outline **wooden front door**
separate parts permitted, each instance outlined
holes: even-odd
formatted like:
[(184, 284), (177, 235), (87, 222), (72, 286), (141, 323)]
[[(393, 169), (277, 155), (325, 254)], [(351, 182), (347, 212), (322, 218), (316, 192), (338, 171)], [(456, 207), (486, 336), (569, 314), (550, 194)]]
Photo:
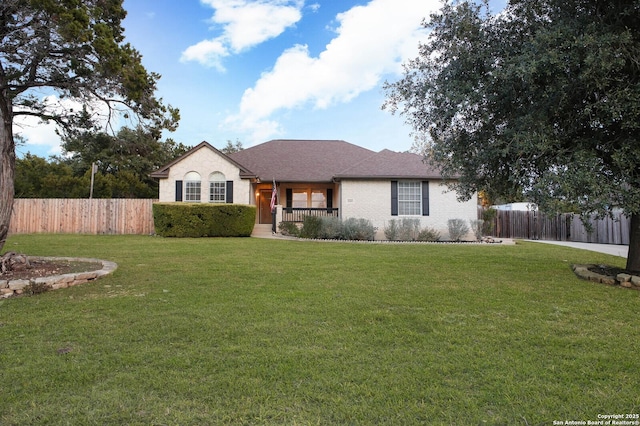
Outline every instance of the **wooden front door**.
[(272, 224), (272, 215), (270, 209), (271, 193), (273, 192), (270, 190), (260, 190), (259, 217), (259, 224)]

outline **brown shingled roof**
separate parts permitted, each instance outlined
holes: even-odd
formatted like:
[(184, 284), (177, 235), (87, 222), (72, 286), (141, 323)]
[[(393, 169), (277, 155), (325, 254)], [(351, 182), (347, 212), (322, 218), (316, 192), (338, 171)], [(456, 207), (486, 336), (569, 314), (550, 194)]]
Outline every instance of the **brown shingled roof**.
[(386, 149), (377, 153), (368, 149), (340, 140), (272, 140), (231, 154), (225, 155), (206, 142), (200, 143), (178, 159), (152, 173), (151, 177), (162, 178), (168, 177), (169, 170), (175, 163), (201, 149), (210, 149), (225, 157), (240, 168), (240, 177), (255, 177), (265, 182), (274, 179), (279, 182), (330, 182), (334, 180), (351, 178), (368, 179), (392, 178), (401, 179), (432, 179), (441, 177), (440, 172), (424, 163), (421, 156), (413, 153), (398, 153)]
[(366, 158), (346, 169), (339, 172), (334, 175), (335, 179), (352, 178), (366, 178), (370, 179), (377, 178), (415, 178), (428, 179), (441, 178), (441, 174), (438, 170), (424, 162), (422, 156), (414, 153), (405, 152), (401, 153), (392, 151), (386, 149)]
[(344, 170), (368, 157), (372, 156), (376, 152), (339, 140), (273, 140), (228, 155), (230, 158), (253, 172), (263, 181), (270, 181), (274, 179), (279, 182), (330, 182), (339, 171)]

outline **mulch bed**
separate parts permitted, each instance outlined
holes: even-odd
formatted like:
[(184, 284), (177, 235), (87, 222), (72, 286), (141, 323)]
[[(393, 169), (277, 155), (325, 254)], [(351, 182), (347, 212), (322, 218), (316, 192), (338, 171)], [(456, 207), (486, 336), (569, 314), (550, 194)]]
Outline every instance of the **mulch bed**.
[(102, 264), (97, 262), (89, 262), (49, 259), (29, 259), (30, 267), (26, 267), (15, 270), (8, 271), (4, 273), (0, 273), (0, 280), (19, 280), (23, 279), (27, 280), (42, 277), (72, 273), (85, 272), (97, 270), (102, 268)]

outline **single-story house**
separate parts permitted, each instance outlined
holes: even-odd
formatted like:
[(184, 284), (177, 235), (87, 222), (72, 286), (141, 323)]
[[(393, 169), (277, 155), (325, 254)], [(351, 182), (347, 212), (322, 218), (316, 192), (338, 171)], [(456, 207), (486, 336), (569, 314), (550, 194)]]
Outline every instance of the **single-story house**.
[(255, 205), (257, 209), (256, 224), (272, 224), (271, 202), (273, 182), (277, 185), (276, 224), (285, 221), (301, 222), (306, 215), (369, 219), (377, 230), (376, 239), (384, 239), (383, 229), (391, 219), (418, 218), (422, 226), (437, 230), (446, 238), (448, 219), (463, 219), (468, 221), (477, 219), (477, 199), (473, 198), (466, 202), (459, 202), (454, 191), (448, 191), (439, 172), (425, 164), (421, 156), (413, 153), (401, 153), (385, 150), (377, 152), (340, 140), (273, 140), (226, 155), (204, 141), (179, 158), (151, 174), (159, 180), (159, 202), (190, 202), (237, 203)]

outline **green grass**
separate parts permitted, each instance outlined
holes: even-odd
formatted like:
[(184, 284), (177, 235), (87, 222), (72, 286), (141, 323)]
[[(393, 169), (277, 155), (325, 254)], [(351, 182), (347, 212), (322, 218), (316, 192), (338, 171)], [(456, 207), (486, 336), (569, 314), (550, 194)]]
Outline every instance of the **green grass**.
[(551, 424), (555, 420), (597, 420), (597, 414), (640, 413), (638, 374), (640, 370), (640, 292), (609, 287), (577, 279), (570, 269), (570, 263), (603, 263), (624, 267), (622, 258), (563, 247), (532, 243), (498, 246), (326, 243), (252, 239), (169, 239), (135, 236), (24, 235), (11, 237), (4, 248), (33, 255), (94, 257), (118, 262), (115, 273), (96, 282), (34, 296), (0, 301), (0, 425), (75, 425), (330, 424), (491, 424)]

